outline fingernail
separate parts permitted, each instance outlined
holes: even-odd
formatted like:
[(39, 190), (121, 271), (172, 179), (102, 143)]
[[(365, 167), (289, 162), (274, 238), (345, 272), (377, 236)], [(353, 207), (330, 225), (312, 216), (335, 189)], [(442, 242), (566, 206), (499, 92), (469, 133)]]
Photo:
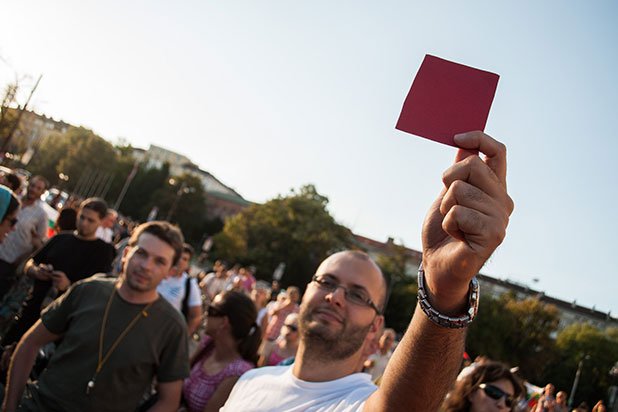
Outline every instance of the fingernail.
[(466, 135), (466, 133), (459, 133), (461, 134), (456, 134), (454, 137), (454, 141), (457, 143), (463, 139)]

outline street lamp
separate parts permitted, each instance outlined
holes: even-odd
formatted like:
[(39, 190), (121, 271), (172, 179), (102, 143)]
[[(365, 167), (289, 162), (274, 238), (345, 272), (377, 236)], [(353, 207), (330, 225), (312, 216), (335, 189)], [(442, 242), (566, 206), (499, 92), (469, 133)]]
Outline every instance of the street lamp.
[[(171, 222), (171, 219), (178, 205), (178, 203), (183, 194), (191, 193), (195, 192), (195, 188), (191, 187), (187, 187), (186, 181), (182, 181), (176, 193), (176, 197), (175, 197), (171, 207), (167, 215), (166, 220)], [(170, 178), (168, 181), (169, 184), (173, 186), (177, 184), (177, 182), (174, 178)]]
[(579, 361), (578, 366), (576, 373), (568, 402), (569, 408), (572, 407), (574, 400), (575, 393), (579, 382), (580, 376), (584, 361), (590, 359), (590, 355), (587, 354)]

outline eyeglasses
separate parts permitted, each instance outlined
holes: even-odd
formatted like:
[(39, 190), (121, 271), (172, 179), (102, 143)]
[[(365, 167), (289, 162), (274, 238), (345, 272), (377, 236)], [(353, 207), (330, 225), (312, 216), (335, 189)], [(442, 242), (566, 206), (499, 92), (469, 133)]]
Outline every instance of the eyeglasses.
[(13, 227), (18, 223), (18, 219), (16, 218), (11, 218), (7, 220), (10, 222), (10, 226)]
[(327, 276), (322, 276), (314, 275), (311, 282), (315, 282), (320, 289), (333, 293), (339, 288), (343, 289), (346, 301), (356, 305), (369, 307), (375, 310), (377, 314), (381, 315), (381, 312), (368, 295), (368, 293), (364, 288), (354, 287), (349, 288), (341, 285), (333, 277)]
[(510, 408), (513, 404), (514, 400), (513, 396), (505, 392), (501, 389), (493, 385), (489, 384), (482, 383), (478, 386), (484, 391), (486, 395), (495, 400), (500, 400), (503, 396), (505, 399), (505, 405)]
[(220, 317), (227, 316), (222, 310), (212, 305), (208, 305), (207, 309), (206, 307), (206, 312), (207, 316), (212, 317)]
[(291, 330), (291, 331), (296, 332), (298, 331), (298, 327), (296, 325), (290, 324), (284, 324), (284, 326)]

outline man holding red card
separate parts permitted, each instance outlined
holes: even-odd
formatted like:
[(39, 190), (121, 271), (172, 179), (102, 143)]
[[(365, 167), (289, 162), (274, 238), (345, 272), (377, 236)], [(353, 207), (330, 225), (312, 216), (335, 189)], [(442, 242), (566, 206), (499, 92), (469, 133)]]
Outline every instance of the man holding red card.
[[(340, 252), (326, 259), (320, 266), (308, 286), (301, 305), (299, 328), (301, 339), (295, 363), (288, 367), (271, 367), (256, 369), (242, 376), (232, 391), (223, 411), (360, 411), (436, 411), (458, 373), (464, 348), (466, 327), (475, 316), (478, 302), (478, 285), (475, 276), (503, 239), (514, 204), (506, 190), (506, 147), (481, 131), (455, 135), (452, 143), (459, 148), (454, 163), (442, 176), (444, 187), (427, 214), (423, 227), (423, 266), (419, 270), (419, 302), (409, 327), (387, 366), (379, 389), (371, 383), (369, 375), (358, 373), (366, 351), (381, 329), (387, 289), (380, 270), (371, 259), (356, 252)], [(486, 155), (482, 160), (477, 151)]]

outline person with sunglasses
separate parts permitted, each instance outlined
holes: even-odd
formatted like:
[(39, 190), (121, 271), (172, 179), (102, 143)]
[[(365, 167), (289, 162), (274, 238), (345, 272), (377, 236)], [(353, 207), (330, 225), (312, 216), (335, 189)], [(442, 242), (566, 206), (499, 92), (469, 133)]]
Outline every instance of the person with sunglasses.
[(216, 296), (207, 308), (206, 334), (200, 343), (200, 346), (190, 361), (191, 367), (190, 376), (183, 382), (183, 396), (188, 412), (218, 411), (225, 402), (232, 388), (240, 376), (245, 372), (254, 368), (257, 360), (257, 351), (261, 341), (261, 331), (255, 322), (257, 314), (256, 308), (252, 300), (243, 292), (227, 291)]
[(475, 367), (473, 371), (464, 378), (458, 381), (455, 387), (449, 394), (443, 406), (443, 412), (497, 412), (513, 410), (517, 400), (524, 392), (522, 384), (518, 378), (503, 364), (495, 361), (488, 361)]
[(13, 231), (18, 221), (17, 216), (20, 206), (20, 202), (16, 196), (8, 187), (0, 185), (0, 244), (12, 230)]
[(506, 190), (506, 146), (479, 131), (453, 136), (458, 149), (454, 164), (442, 174), (442, 191), (430, 208), (423, 226), (423, 252), (422, 265), (419, 269), (419, 301), (409, 326), (387, 365), (379, 387), (371, 382), (371, 375), (358, 372), (367, 355), (369, 345), (373, 345), (383, 326), (389, 286), (380, 268), (367, 254), (357, 251), (346, 251), (335, 253), (324, 260), (307, 286), (300, 306), (299, 317), (300, 343), (294, 363), (290, 366), (265, 367), (251, 370), (239, 379), (223, 408), (224, 412), (277, 411), (398, 411), (402, 410), (425, 411), (437, 410), (454, 381), (460, 369), (467, 327), (476, 315), (478, 302), (478, 283), (475, 276), (505, 237), (506, 229), (514, 205)]
[(278, 339), (268, 352), (261, 355), (257, 366), (274, 366), (287, 359), (295, 357), (298, 347), (299, 342), (298, 325), (298, 313), (291, 313), (286, 317)]

